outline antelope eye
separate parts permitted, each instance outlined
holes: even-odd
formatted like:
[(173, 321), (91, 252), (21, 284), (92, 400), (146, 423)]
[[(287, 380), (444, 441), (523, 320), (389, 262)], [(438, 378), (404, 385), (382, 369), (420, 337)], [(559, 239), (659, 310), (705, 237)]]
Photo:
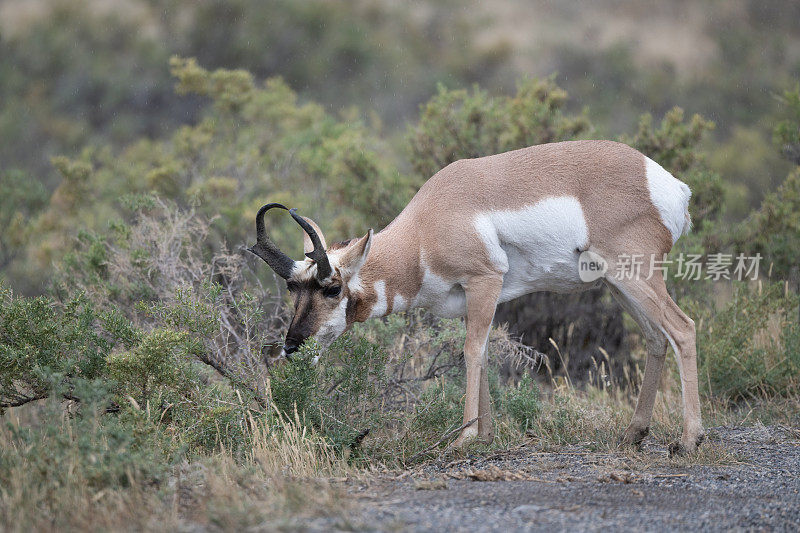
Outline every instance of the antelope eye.
[(334, 298), (339, 296), (341, 291), (341, 285), (336, 285), (334, 286), (330, 286), (324, 287), (322, 291), (324, 296), (328, 298)]

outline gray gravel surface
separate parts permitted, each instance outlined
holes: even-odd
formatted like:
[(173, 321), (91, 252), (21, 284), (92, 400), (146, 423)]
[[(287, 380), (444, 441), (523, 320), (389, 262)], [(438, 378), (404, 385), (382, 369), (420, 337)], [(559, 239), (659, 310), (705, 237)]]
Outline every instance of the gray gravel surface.
[(706, 446), (721, 453), (718, 460), (710, 453), (707, 465), (668, 459), (666, 447), (650, 444), (640, 453), (595, 453), (580, 445), (553, 452), (541, 452), (532, 445), (501, 453), (437, 462), (413, 471), (348, 482), (345, 488), (354, 501), (347, 519), (325, 524), (307, 524), (313, 529), (398, 530), (421, 531), (553, 531), (570, 530), (705, 531), (728, 530), (800, 531), (800, 431), (788, 427), (711, 427)]

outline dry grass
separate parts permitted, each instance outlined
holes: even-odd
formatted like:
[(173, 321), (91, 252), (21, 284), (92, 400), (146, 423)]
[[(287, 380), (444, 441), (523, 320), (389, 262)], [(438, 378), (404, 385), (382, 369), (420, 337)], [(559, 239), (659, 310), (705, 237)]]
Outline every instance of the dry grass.
[(309, 429), (301, 420), (296, 411), (293, 419), (283, 416), (278, 410), (274, 409), (275, 416), (279, 418), (279, 430), (273, 426), (270, 430), (267, 424), (258, 424), (254, 422), (254, 440), (250, 458), (253, 463), (259, 466), (263, 473), (270, 478), (325, 478), (346, 476), (350, 471), (346, 459), (338, 456), (329, 442)]
[[(255, 529), (293, 529), (318, 517), (348, 527), (346, 494), (332, 480), (364, 475), (365, 470), (357, 470), (334, 451), (324, 439), (308, 430), (295, 414), (294, 419), (280, 419), (280, 430), (268, 430), (265, 421), (250, 420), (254, 442), (246, 458), (238, 461), (226, 452), (176, 466), (160, 482), (131, 478), (129, 487), (96, 489), (84, 475), (77, 461), (56, 466), (71, 473), (66, 487), (39, 486), (31, 480), (29, 464), (18, 463), (0, 490), (0, 523), (5, 531), (50, 530), (171, 530), (196, 527), (226, 530)], [(484, 452), (491, 454), (531, 442), (544, 452), (578, 448), (598, 457), (591, 466), (600, 480), (608, 478), (610, 482), (645, 473), (677, 472), (694, 465), (729, 465), (742, 463), (742, 458), (716, 442), (706, 442), (695, 455), (671, 458), (662, 449), (681, 433), (681, 397), (673, 374), (668, 371), (657, 401), (649, 442), (659, 445), (658, 451), (649, 446), (643, 451), (617, 448), (617, 440), (632, 416), (632, 399), (621, 391), (589, 387), (582, 390), (561, 382), (543, 400), (542, 412), (526, 437), (506, 415), (497, 418), (497, 441)], [(706, 420), (716, 423), (748, 422), (757, 418), (753, 413), (734, 413), (706, 404)], [(6, 455), (18, 452), (19, 443), (8, 426), (0, 427), (0, 447)]]
[[(246, 460), (237, 460), (225, 450), (219, 453), (176, 465), (161, 479), (141, 479), (131, 475), (126, 486), (98, 487), (85, 472), (85, 462), (79, 460), (80, 448), (67, 454), (68, 460), (46, 467), (59, 472), (66, 481), (62, 484), (42, 482), (40, 476), (32, 475), (42, 463), (32, 464), (25, 457), (24, 445), (15, 434), (20, 422), (18, 411), (9, 413), (8, 422), (0, 426), (0, 476), (5, 480), (0, 486), (0, 531), (123, 530), (171, 531), (199, 527), (227, 530), (296, 528), (298, 521), (322, 516), (345, 522), (343, 492), (332, 485), (330, 479), (349, 475), (351, 471), (344, 459), (335, 456), (329, 445), (302, 426), (298, 420), (281, 420), (280, 430), (267, 431), (263, 422), (251, 421), (254, 427), (252, 449)], [(26, 406), (23, 420), (28, 424), (37, 418), (36, 406)]]
[[(527, 436), (543, 451), (558, 451), (567, 446), (578, 445), (592, 452), (614, 452), (616, 460), (623, 461), (630, 469), (645, 470), (665, 468), (681, 468), (693, 465), (728, 465), (740, 463), (742, 457), (718, 443), (706, 441), (695, 454), (679, 457), (672, 457), (647, 447), (643, 450), (619, 447), (619, 439), (630, 421), (636, 401), (635, 386), (642, 376), (626, 376), (621, 385), (616, 387), (601, 383), (598, 387), (588, 384), (579, 389), (563, 378), (550, 376), (541, 414)], [(673, 355), (669, 354), (656, 399), (650, 431), (645, 443), (654, 444), (660, 450), (678, 439), (682, 433), (683, 409), (679, 376)], [(705, 427), (743, 424), (768, 421), (790, 425), (800, 411), (800, 403), (795, 399), (768, 401), (742, 409), (732, 410), (730, 405), (704, 397), (702, 408)], [(507, 435), (503, 447), (513, 446), (516, 439), (511, 435)], [(502, 427), (503, 421), (498, 421), (498, 427)], [(644, 357), (643, 349), (638, 355)]]
[(25, 444), (14, 436), (15, 424), (13, 420), (0, 426), (0, 448), (4, 456), (0, 462), (4, 483), (0, 484), (0, 529), (11, 531), (102, 530), (174, 528), (177, 524), (167, 505), (148, 487), (130, 478), (130, 487), (97, 489), (93, 485), (76, 457), (60, 464), (50, 465), (63, 474), (64, 484), (39, 483), (36, 469), (43, 467), (25, 460)]
[(262, 530), (295, 529), (299, 521), (317, 517), (330, 517), (341, 520), (346, 506), (342, 492), (323, 479), (306, 479), (267, 475), (260, 469), (238, 463), (228, 456), (221, 455), (199, 464), (183, 465), (184, 477), (178, 480), (169, 498), (173, 503), (170, 511), (184, 527), (191, 525), (231, 531), (250, 529)]
[[(45, 424), (34, 406), (9, 411), (0, 430), (0, 477), (0, 530), (125, 529), (170, 530), (200, 527), (212, 529), (290, 529), (303, 526), (301, 521), (321, 517), (347, 528), (345, 495), (334, 480), (368, 475), (368, 471), (387, 465), (397, 467), (423, 446), (422, 438), (407, 422), (427, 383), (447, 380), (456, 371), (463, 334), (461, 323), (429, 324), (417, 316), (407, 323), (377, 325), (365, 332), (383, 346), (390, 346), (390, 365), (395, 369), (396, 399), (386, 411), (398, 417), (372, 433), (357, 467), (295, 414), (286, 417), (268, 408), (271, 418), (246, 420), (251, 444), (240, 457), (225, 450), (171, 466), (164, 477), (154, 480), (131, 475), (126, 486), (96, 487), (85, 474), (77, 451), (63, 463), (46, 467), (68, 473), (62, 486), (39, 483), (31, 473), (37, 466), (25, 461), (21, 441), (14, 435), (14, 426)], [(742, 458), (712, 438), (691, 456), (669, 458), (664, 448), (680, 436), (682, 421), (680, 384), (674, 359), (670, 354), (657, 397), (648, 445), (641, 451), (618, 448), (618, 440), (632, 416), (638, 375), (628, 376), (621, 385), (618, 380), (598, 381), (599, 385), (577, 385), (564, 378), (550, 375), (542, 386), (541, 409), (525, 435), (510, 415), (496, 405), (496, 441), (490, 446), (478, 446), (467, 451), (493, 455), (525, 445), (543, 452), (577, 451), (596, 457), (589, 468), (604, 480), (624, 482), (624, 474), (676, 472), (694, 465), (728, 465), (742, 463)], [(800, 406), (796, 397), (732, 408), (727, 405), (705, 398), (703, 410), (706, 427), (764, 421), (795, 425)], [(538, 364), (529, 352), (522, 353), (502, 329), (492, 334), (493, 363)], [(545, 461), (537, 468), (541, 472), (562, 467)], [(643, 350), (634, 354), (641, 362)], [(429, 436), (434, 443), (440, 434)], [(419, 488), (440, 488), (438, 484)], [(17, 461), (3, 464), (9, 457)]]

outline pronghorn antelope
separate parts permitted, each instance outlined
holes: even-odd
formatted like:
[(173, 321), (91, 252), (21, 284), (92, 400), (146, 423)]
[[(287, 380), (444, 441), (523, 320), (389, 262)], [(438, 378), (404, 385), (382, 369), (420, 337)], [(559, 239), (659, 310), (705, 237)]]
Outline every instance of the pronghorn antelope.
[(622, 443), (638, 445), (647, 434), (668, 343), (674, 348), (681, 376), (684, 425), (680, 443), (672, 446), (673, 453), (693, 452), (704, 438), (699, 405), (694, 322), (670, 299), (661, 271), (644, 262), (640, 276), (606, 276), (585, 283), (579, 274), (579, 257), (584, 251), (603, 259), (612, 273), (623, 256), (663, 257), (691, 226), (688, 208), (691, 190), (655, 162), (627, 145), (608, 141), (572, 141), (535, 146), (486, 157), (456, 161), (438, 172), (424, 184), (402, 212), (383, 231), (329, 246), (316, 223), (290, 209), (290, 214), (303, 227), (306, 258), (297, 262), (283, 254), (265, 233), (264, 215), (271, 207), (287, 208), (279, 204), (263, 205), (256, 217), (257, 243), (250, 249), (286, 280), (295, 300), (295, 309), (282, 352), (290, 355), (308, 338), (314, 337), (323, 349), (356, 322), (422, 306), (443, 317), (466, 317), (465, 359), (467, 372), (464, 422), (479, 421), (464, 428), (454, 444), (459, 447), (473, 439), (492, 440), (493, 430), (487, 375), (487, 339), (497, 304), (534, 291), (572, 292), (589, 289), (604, 282), (641, 328), (648, 346), (645, 373), (632, 421), (622, 437)]

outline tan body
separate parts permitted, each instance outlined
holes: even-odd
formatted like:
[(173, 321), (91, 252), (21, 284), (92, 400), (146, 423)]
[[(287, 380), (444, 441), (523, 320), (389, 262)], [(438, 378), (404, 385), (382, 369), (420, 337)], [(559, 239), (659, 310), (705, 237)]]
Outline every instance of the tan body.
[[(486, 370), (486, 343), (497, 303), (537, 290), (574, 291), (589, 289), (601, 282), (583, 282), (578, 274), (578, 257), (587, 250), (603, 258), (613, 273), (620, 255), (661, 258), (689, 226), (687, 206), (690, 190), (640, 153), (623, 144), (606, 141), (577, 141), (536, 146), (483, 158), (458, 161), (441, 170), (424, 185), (395, 220), (382, 231), (328, 250), (333, 273), (321, 283), (342, 283), (342, 294), (337, 303), (308, 292), (307, 298), (317, 298), (315, 336), (324, 346), (355, 322), (415, 307), (425, 307), (442, 316), (465, 316), (467, 333), (465, 347), (467, 382), (464, 423), (477, 419), (478, 423), (465, 428), (455, 444), (459, 446), (476, 437), (489, 441), (493, 434)], [(675, 350), (681, 372), (684, 406), (684, 429), (679, 451), (693, 451), (703, 438), (697, 383), (694, 324), (670, 298), (659, 272), (649, 273), (647, 260), (638, 279), (602, 278), (639, 324), (647, 340), (648, 357), (639, 402), (623, 441), (636, 445), (646, 436), (668, 341)], [(315, 278), (315, 263), (309, 259), (296, 264), (294, 276), (298, 281)]]

